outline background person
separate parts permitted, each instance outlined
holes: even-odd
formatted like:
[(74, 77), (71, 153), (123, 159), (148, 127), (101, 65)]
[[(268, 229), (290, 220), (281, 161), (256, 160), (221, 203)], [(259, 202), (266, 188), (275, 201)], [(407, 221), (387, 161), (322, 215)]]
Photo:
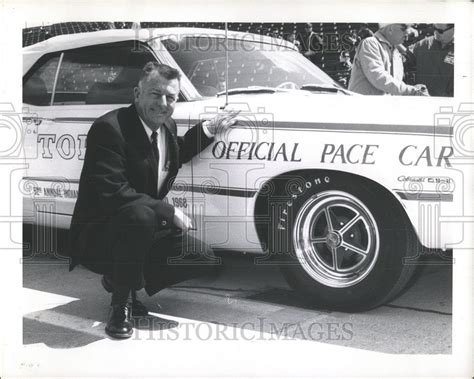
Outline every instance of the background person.
[(404, 70), (401, 54), (396, 47), (404, 41), (407, 35), (408, 24), (381, 24), (378, 31), (372, 36), (367, 37), (361, 41), (357, 48), (348, 89), (355, 92), (366, 95), (425, 95), (419, 86), (411, 86), (403, 82)]
[(323, 57), (323, 41), (321, 37), (313, 31), (311, 23), (306, 23), (304, 28), (304, 32), (298, 35), (298, 39), (300, 47), (300, 52), (307, 58), (316, 65), (321, 66), (322, 61)]
[(454, 93), (454, 24), (434, 24), (434, 35), (426, 37), (408, 48), (407, 54), (408, 64), (415, 67), (415, 82), (425, 84), (431, 96), (452, 97)]
[(294, 45), (299, 49), (297, 50), (301, 52), (301, 45), (299, 40), (297, 40), (295, 31), (287, 34), (285, 39), (290, 42), (294, 44)]
[(276, 39), (280, 39), (281, 37), (280, 29), (276, 27), (271, 30), (270, 35), (271, 37)]
[(335, 66), (335, 70), (336, 74), (335, 77), (338, 82), (346, 88), (347, 88), (351, 73), (352, 68), (352, 64), (349, 51), (341, 51), (339, 58), (339, 62)]

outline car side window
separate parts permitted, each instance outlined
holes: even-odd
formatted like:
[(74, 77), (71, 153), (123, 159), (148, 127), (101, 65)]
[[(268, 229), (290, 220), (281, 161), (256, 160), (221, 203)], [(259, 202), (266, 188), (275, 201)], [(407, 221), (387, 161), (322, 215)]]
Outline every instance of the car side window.
[(33, 73), (25, 78), (26, 80), (23, 85), (23, 103), (41, 106), (50, 105), (53, 90), (54, 80), (59, 61), (59, 54), (53, 56), (49, 55), (40, 60), (33, 68)]
[(130, 104), (133, 100), (133, 89), (137, 83), (143, 67), (147, 62), (156, 60), (145, 46), (138, 46), (134, 41), (94, 46), (65, 51), (62, 60), (54, 93), (53, 105), (78, 104)]

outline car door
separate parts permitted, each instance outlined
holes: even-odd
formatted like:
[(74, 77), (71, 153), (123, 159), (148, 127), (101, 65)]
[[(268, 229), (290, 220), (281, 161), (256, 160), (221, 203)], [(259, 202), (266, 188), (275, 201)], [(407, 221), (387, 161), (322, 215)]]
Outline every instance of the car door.
[(25, 76), (23, 96), (29, 114), (24, 118), (25, 126), (25, 154), (27, 162), (27, 169), (24, 187), (27, 188), (24, 204), (26, 218), (31, 217), (34, 223), (68, 228), (77, 197), (79, 180), (85, 154), (87, 133), (94, 120), (108, 111), (123, 106), (128, 106), (133, 100), (133, 89), (138, 81), (143, 66), (149, 61), (157, 60), (148, 47), (143, 44), (137, 49), (136, 40), (116, 43), (95, 45), (48, 54), (40, 59)]
[[(169, 201), (176, 207), (180, 207), (194, 220), (199, 238), (204, 240), (215, 248), (236, 248), (246, 251), (262, 251), (255, 231), (253, 213), (253, 196), (256, 191), (247, 190), (254, 187), (253, 178), (257, 169), (263, 176), (264, 164), (242, 159), (237, 162), (229, 160), (227, 153), (222, 151), (231, 141), (232, 149), (237, 149), (239, 143), (251, 145), (255, 138), (270, 140), (269, 134), (264, 135), (253, 127), (248, 128), (232, 128), (216, 137), (212, 144), (181, 168), (172, 190), (168, 195)], [(165, 36), (157, 48), (168, 60), (169, 64), (180, 68), (183, 74), (182, 87), (190, 86), (200, 97), (187, 105), (186, 110), (177, 107), (174, 116), (178, 124), (179, 134), (183, 134), (190, 126), (198, 122), (211, 119), (221, 112), (225, 102), (225, 96), (216, 96), (219, 91), (225, 89), (225, 65), (224, 36), (185, 34), (178, 34), (171, 36)], [(248, 70), (245, 60), (245, 56), (236, 51), (230, 66), (236, 76), (231, 84), (236, 87), (250, 85), (243, 71)], [(246, 124), (257, 125), (268, 115), (253, 114), (257, 109), (248, 109), (248, 104), (232, 104), (231, 109), (241, 109), (244, 113), (238, 118)], [(236, 39), (229, 41), (234, 48), (244, 42)], [(256, 68), (250, 67), (252, 73)]]

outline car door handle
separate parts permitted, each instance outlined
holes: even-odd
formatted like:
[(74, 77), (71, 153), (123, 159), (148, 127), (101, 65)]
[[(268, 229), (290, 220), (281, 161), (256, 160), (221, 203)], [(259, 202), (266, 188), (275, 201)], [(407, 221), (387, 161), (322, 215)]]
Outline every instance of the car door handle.
[(22, 118), (24, 123), (25, 123), (28, 125), (30, 125), (34, 123), (37, 126), (41, 124), (43, 120), (42, 118), (31, 116), (23, 116)]

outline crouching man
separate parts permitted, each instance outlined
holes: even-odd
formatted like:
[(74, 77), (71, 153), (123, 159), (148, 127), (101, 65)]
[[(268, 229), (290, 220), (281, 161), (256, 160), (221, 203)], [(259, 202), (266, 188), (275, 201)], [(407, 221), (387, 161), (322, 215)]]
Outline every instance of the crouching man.
[[(145, 66), (140, 79), (134, 90), (134, 103), (128, 107), (114, 110), (98, 118), (93, 124), (87, 136), (87, 149), (80, 179), (78, 200), (75, 207), (70, 232), (70, 270), (79, 264), (94, 272), (102, 274), (102, 286), (112, 294), (111, 313), (105, 329), (108, 335), (117, 338), (129, 338), (133, 332), (131, 316), (147, 315), (147, 308), (136, 298), (136, 291), (144, 288), (150, 296), (167, 286), (198, 274), (204, 263), (215, 263), (215, 258), (209, 249), (203, 248), (201, 242), (194, 244), (190, 238), (183, 239), (176, 231), (187, 232), (192, 226), (192, 222), (186, 215), (163, 200), (167, 193), (181, 165), (186, 162), (211, 143), (218, 128), (233, 124), (236, 113), (227, 112), (203, 123), (199, 123), (189, 130), (184, 137), (178, 137), (176, 124), (172, 117), (180, 90), (180, 73), (175, 68), (149, 61)], [(184, 266), (181, 257), (190, 252), (201, 264), (193, 264), (193, 259)], [(169, 264), (173, 256), (177, 264)]]

